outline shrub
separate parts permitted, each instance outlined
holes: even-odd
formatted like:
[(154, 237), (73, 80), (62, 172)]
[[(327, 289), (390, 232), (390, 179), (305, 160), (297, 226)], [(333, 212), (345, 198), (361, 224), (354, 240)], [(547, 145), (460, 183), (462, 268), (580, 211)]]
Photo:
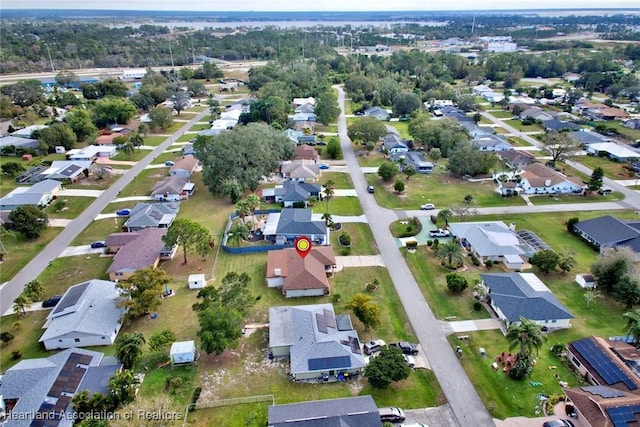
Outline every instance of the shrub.
[(4, 342), (2, 343), (7, 343), (14, 339), (15, 336), (11, 332), (5, 331), (1, 333), (0, 334), (0, 341)]
[(418, 245), (418, 242), (415, 240), (407, 240), (405, 244), (407, 248), (412, 249), (416, 249)]
[(300, 209), (305, 208), (305, 202), (301, 201), (297, 202), (293, 202), (292, 207), (295, 208)]
[(338, 239), (340, 244), (347, 247), (351, 246), (351, 239), (350, 235), (346, 232), (343, 231), (340, 235)]
[(16, 350), (12, 351), (12, 359), (15, 360), (19, 360), (22, 356), (21, 351), (19, 350)]
[(433, 244), (433, 249), (435, 250), (437, 249), (439, 245), (439, 241), (438, 239), (434, 239)]
[(470, 255), (471, 259), (471, 260), (474, 266), (480, 266), (481, 263), (480, 262), (477, 257), (473, 254)]
[(468, 287), (468, 283), (465, 277), (455, 273), (451, 273), (446, 275), (447, 288), (453, 292), (462, 292)]
[(480, 311), (482, 309), (482, 305), (479, 301), (475, 301), (473, 305), (473, 310), (478, 311)]
[(493, 261), (489, 259), (490, 260), (487, 260), (485, 264), (488, 269), (490, 269), (493, 265)]
[(579, 218), (577, 217), (571, 217), (567, 222), (567, 229), (571, 234), (575, 233), (574, 225), (579, 222)]
[(399, 192), (403, 192), (405, 189), (405, 185), (404, 181), (400, 180), (396, 180), (394, 186), (395, 191)]
[(429, 240), (431, 239), (427, 240), (427, 245), (428, 247), (432, 247), (433, 243), (433, 240)]
[(342, 295), (339, 293), (336, 293), (332, 294), (332, 302), (334, 303), (338, 303), (341, 299)]
[(191, 402), (193, 406), (194, 405), (197, 403), (197, 402), (200, 396), (202, 389), (202, 388), (198, 386), (198, 387), (195, 388), (194, 391)]
[(341, 255), (344, 256), (348, 256), (350, 254), (351, 248), (349, 247), (345, 247), (341, 248)]
[(65, 201), (61, 200), (57, 200), (54, 205), (54, 208), (55, 212), (61, 212), (66, 206), (67, 205)]

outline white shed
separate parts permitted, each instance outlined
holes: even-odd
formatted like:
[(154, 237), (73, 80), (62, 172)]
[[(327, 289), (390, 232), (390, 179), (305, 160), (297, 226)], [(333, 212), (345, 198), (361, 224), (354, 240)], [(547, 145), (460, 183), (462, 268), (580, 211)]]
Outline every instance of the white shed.
[(575, 278), (576, 283), (578, 283), (582, 288), (587, 289), (591, 289), (596, 288), (596, 282), (594, 277), (590, 274), (577, 274)]
[(196, 350), (195, 343), (192, 339), (191, 341), (174, 342), (171, 347), (170, 351), (170, 355), (171, 363), (175, 364), (190, 363), (195, 361), (196, 355)]
[(188, 278), (188, 283), (189, 289), (199, 289), (204, 288), (207, 284), (204, 274), (191, 274)]

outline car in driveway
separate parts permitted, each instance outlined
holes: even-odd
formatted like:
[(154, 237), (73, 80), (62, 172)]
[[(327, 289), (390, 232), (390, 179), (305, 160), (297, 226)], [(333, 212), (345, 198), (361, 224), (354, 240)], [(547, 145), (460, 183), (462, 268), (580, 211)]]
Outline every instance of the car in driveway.
[(330, 168), (330, 165), (326, 163), (322, 163), (319, 165), (319, 169), (324, 170), (326, 170)]
[(430, 203), (428, 203), (420, 206), (420, 209), (423, 210), (433, 210), (435, 209), (435, 205)]
[(130, 216), (131, 212), (131, 209), (125, 208), (126, 209), (121, 209), (116, 211), (116, 215), (122, 217)]
[(544, 427), (575, 427), (574, 423), (567, 419), (558, 419), (554, 420), (547, 421), (541, 425)]
[(380, 416), (381, 422), (390, 422), (392, 423), (403, 422), (406, 418), (404, 411), (400, 408), (396, 407), (383, 407), (378, 409)]
[(55, 307), (62, 298), (62, 295), (55, 295), (43, 301), (42, 306), (44, 308), (50, 308)]
[(429, 232), (429, 236), (432, 237), (448, 237), (450, 234), (451, 233), (447, 230), (441, 229), (438, 229), (434, 230), (430, 230)]
[(368, 342), (364, 344), (364, 352), (366, 355), (370, 355), (379, 351), (386, 345), (385, 341), (384, 341), (380, 339), (376, 340), (373, 340)]
[(166, 161), (165, 164), (165, 166), (174, 166), (175, 162), (171, 161)]
[(105, 241), (95, 241), (90, 244), (92, 249), (102, 248), (106, 248), (107, 246)]
[(409, 367), (413, 369), (415, 366), (415, 359), (414, 357), (409, 355), (403, 354), (403, 357), (406, 363)]
[(371, 194), (373, 194), (375, 191), (375, 187), (372, 185), (368, 185), (367, 188), (367, 192)]
[(410, 355), (415, 355), (419, 353), (418, 345), (416, 344), (411, 343), (407, 342), (394, 342), (396, 343), (391, 343), (390, 342), (389, 347), (395, 347), (400, 349), (403, 353), (403, 354)]

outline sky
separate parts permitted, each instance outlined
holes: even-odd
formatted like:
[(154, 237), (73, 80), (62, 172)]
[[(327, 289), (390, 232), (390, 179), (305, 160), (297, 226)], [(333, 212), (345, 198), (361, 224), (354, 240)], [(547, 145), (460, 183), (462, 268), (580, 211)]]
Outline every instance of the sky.
[(538, 0), (534, 2), (527, 0), (485, 0), (481, 2), (474, 0), (459, 0), (455, 2), (445, 2), (430, 0), (327, 0), (311, 2), (302, 2), (298, 0), (236, 0), (230, 1), (180, 0), (111, 0), (107, 2), (100, 0), (55, 0), (2, 0), (0, 8), (0, 17), (2, 9), (100, 9), (123, 10), (173, 10), (198, 11), (351, 11), (456, 10), (542, 9), (626, 8), (640, 8), (640, 2), (636, 0)]

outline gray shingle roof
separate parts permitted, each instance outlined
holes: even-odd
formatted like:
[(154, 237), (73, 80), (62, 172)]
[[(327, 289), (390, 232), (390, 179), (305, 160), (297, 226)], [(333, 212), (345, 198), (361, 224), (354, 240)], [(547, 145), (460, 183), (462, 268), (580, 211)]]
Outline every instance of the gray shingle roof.
[(570, 132), (568, 135), (575, 140), (583, 144), (589, 144), (593, 143), (606, 142), (610, 139), (596, 132), (588, 131), (580, 131), (578, 132)]
[(168, 194), (170, 195), (175, 194), (180, 194), (182, 191), (186, 183), (189, 182), (189, 178), (180, 176), (170, 176), (158, 182), (153, 186), (151, 194), (152, 196)]
[(273, 427), (289, 426), (300, 427), (373, 427), (378, 427), (382, 425), (377, 407), (371, 395), (304, 402), (290, 404), (269, 406), (268, 426)]
[(130, 228), (140, 228), (156, 227), (163, 223), (171, 223), (172, 221), (177, 215), (179, 211), (180, 202), (169, 202), (167, 203), (138, 203), (133, 209), (128, 220), (125, 222), (124, 226)]
[(276, 233), (282, 235), (315, 235), (326, 234), (327, 228), (324, 221), (311, 221), (312, 209), (300, 209), (286, 208), (281, 211)]
[(548, 130), (559, 131), (564, 130), (575, 131), (579, 131), (583, 128), (574, 123), (570, 122), (564, 122), (557, 119), (550, 119), (552, 120), (547, 120), (543, 122), (544, 128)]
[(41, 342), (76, 332), (93, 335), (110, 336), (120, 323), (120, 319), (124, 312), (124, 308), (116, 306), (116, 302), (119, 297), (115, 282), (94, 279), (90, 281), (70, 287), (59, 304), (64, 303), (65, 296), (74, 292), (76, 288), (88, 285), (75, 304), (69, 305), (66, 309), (59, 311), (57, 309), (51, 312), (48, 317), (46, 330), (39, 340)]
[(108, 273), (120, 271), (134, 271), (148, 267), (152, 265), (160, 255), (161, 252), (165, 247), (162, 237), (167, 234), (168, 228), (158, 228), (150, 227), (137, 232), (138, 236), (134, 239), (124, 244), (118, 251), (115, 256), (111, 265), (107, 271)]
[(525, 253), (518, 238), (516, 233), (509, 229), (503, 222), (497, 221), (493, 222), (481, 222), (451, 223), (450, 228), (452, 235), (466, 240), (475, 251), (481, 256), (521, 255)]
[(521, 317), (536, 321), (570, 319), (574, 317), (539, 280), (533, 273), (497, 273), (495, 274), (481, 274), (482, 279), (489, 290), (489, 295), (495, 304), (510, 322), (519, 322)]
[(578, 222), (573, 226), (578, 230), (591, 238), (602, 246), (610, 246), (623, 245), (632, 247), (636, 252), (640, 252), (640, 222), (624, 221), (609, 215)]

